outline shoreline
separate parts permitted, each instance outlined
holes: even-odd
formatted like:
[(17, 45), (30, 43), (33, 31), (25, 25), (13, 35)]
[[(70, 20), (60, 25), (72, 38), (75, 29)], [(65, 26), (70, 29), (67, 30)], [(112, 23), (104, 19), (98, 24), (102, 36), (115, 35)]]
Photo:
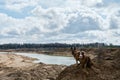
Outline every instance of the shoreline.
[(56, 78), (65, 67), (66, 69), (66, 66), (64, 65), (48, 64), (40, 63), (36, 63), (32, 62), (36, 59), (32, 58), (31, 58), (23, 56), (10, 53), (0, 53), (0, 80), (32, 80), (30, 79), (35, 80), (47, 80), (51, 79), (51, 78), (55, 80)]

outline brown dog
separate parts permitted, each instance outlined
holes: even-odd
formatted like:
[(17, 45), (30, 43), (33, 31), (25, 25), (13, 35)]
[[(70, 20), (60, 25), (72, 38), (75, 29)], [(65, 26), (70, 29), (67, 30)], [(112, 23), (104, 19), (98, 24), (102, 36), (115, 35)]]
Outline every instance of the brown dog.
[(83, 69), (84, 68), (91, 68), (91, 67), (93, 64), (89, 56), (86, 56), (84, 51), (81, 51), (81, 52), (76, 49), (76, 47), (72, 48), (74, 47), (71, 47), (72, 54), (74, 57), (76, 61), (77, 66), (79, 63), (80, 63)]
[(77, 51), (76, 47), (72, 48), (74, 47), (71, 47), (72, 54), (74, 57), (76, 61), (77, 66), (79, 61), (80, 64), (80, 61), (79, 57), (80, 55), (80, 51)]
[(86, 56), (84, 51), (81, 51), (80, 56), (79, 60), (80, 58), (80, 63), (82, 66), (82, 68), (91, 68), (91, 67), (93, 64), (89, 56)]

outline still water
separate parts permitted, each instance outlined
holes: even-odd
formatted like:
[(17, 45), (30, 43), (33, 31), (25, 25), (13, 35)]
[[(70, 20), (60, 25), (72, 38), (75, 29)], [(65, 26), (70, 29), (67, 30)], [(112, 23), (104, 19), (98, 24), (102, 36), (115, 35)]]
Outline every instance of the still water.
[(75, 61), (73, 57), (69, 57), (59, 56), (55, 56), (42, 54), (38, 54), (32, 53), (34, 54), (30, 53), (14, 53), (16, 54), (25, 56), (33, 58), (35, 58), (39, 59), (34, 62), (37, 63), (41, 62), (47, 64), (52, 64), (65, 65), (70, 65), (75, 63)]

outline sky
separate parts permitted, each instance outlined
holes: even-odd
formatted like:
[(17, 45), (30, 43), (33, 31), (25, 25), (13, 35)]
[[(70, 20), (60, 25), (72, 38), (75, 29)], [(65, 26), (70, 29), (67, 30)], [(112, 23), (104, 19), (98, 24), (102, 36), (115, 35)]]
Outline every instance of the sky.
[(110, 43), (117, 45), (120, 45), (120, 0), (0, 0), (0, 44), (13, 43), (93, 43), (95, 42), (111, 44)]

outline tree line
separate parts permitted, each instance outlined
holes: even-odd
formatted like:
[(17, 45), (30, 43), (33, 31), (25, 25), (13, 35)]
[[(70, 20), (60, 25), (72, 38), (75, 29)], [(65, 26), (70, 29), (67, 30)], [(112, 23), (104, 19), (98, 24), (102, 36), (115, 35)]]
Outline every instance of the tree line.
[(16, 49), (29, 48), (67, 48), (75, 46), (75, 47), (88, 48), (92, 48), (105, 47), (110, 47), (114, 48), (115, 47), (119, 47), (120, 49), (120, 46), (116, 46), (111, 44), (108, 45), (104, 43), (93, 43), (85, 44), (81, 44), (77, 43), (73, 44), (59, 43), (55, 43), (41, 44), (33, 44), (27, 43), (29, 44), (23, 43), (25, 44), (2, 44), (0, 45), (0, 49)]

